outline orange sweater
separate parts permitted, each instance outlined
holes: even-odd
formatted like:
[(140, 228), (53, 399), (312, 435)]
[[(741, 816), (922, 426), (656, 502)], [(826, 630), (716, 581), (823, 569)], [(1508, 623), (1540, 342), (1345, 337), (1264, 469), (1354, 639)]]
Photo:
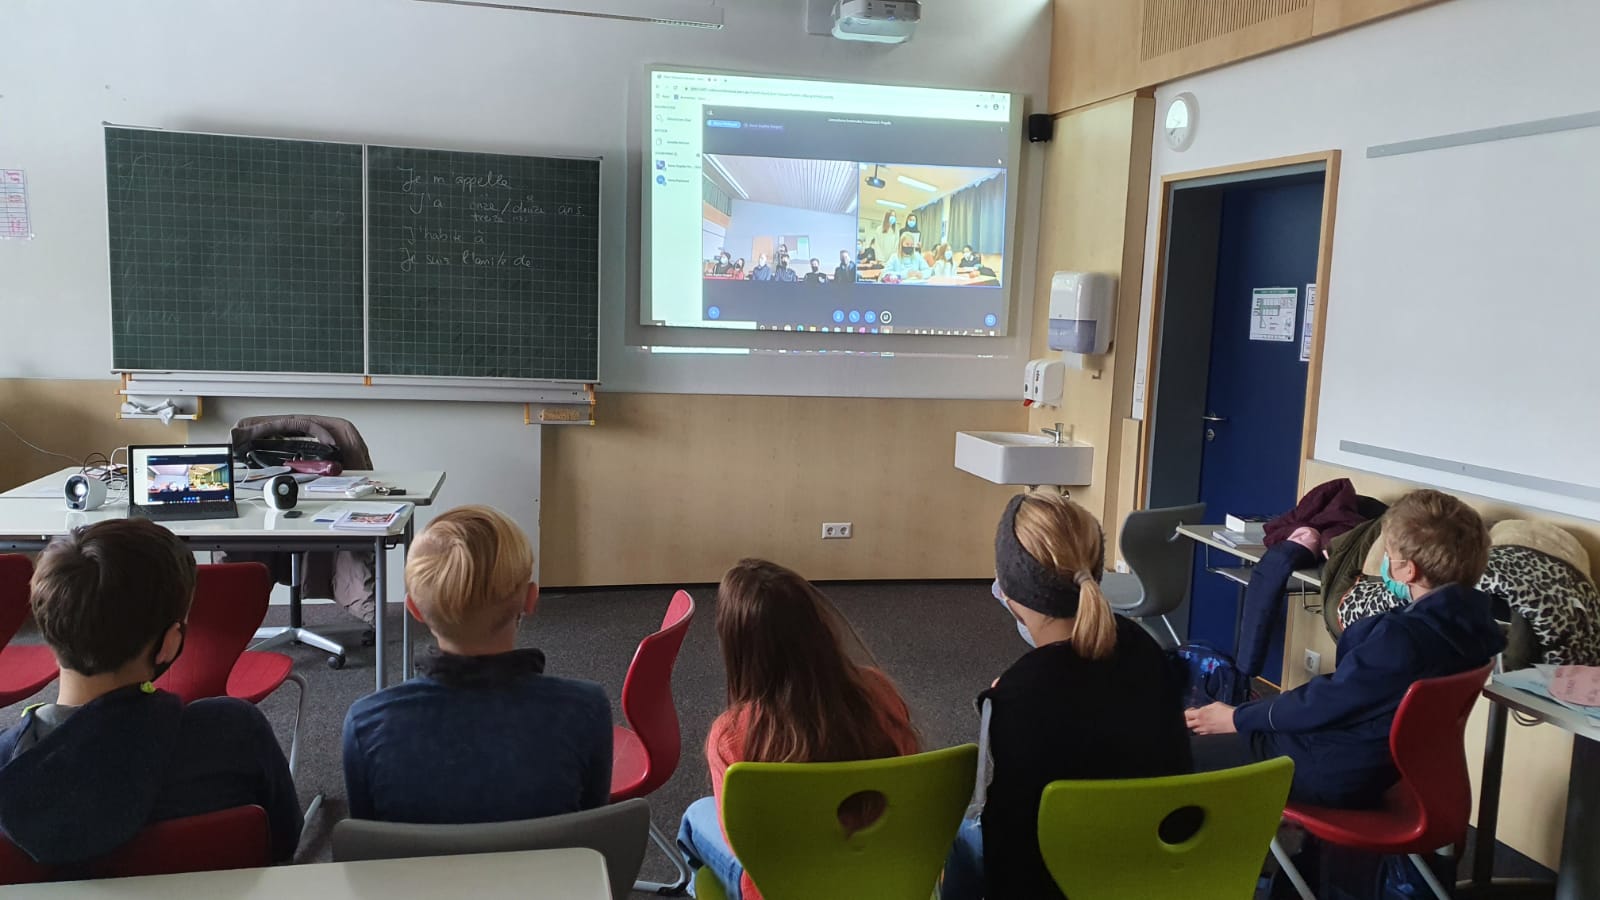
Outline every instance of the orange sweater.
[[(899, 756), (918, 753), (918, 740), (910, 721), (909, 709), (891, 680), (882, 671), (872, 668), (863, 668), (866, 685), (878, 713), (880, 726), (891, 736)], [(709, 766), (713, 790), (720, 816), (724, 776), (729, 765), (740, 761), (748, 722), (744, 716), (729, 710), (718, 716), (709, 731), (705, 752)], [(742, 878), (741, 893), (744, 900), (762, 900), (747, 872)]]

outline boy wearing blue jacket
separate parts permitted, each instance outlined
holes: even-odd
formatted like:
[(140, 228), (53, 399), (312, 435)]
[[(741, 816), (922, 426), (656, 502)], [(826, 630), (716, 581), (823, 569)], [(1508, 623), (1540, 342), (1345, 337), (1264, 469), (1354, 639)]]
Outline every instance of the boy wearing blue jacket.
[(187, 704), (152, 685), (180, 654), (196, 580), (196, 564), (189, 548), (168, 530), (148, 520), (125, 518), (99, 522), (54, 541), (40, 556), (30, 585), (32, 614), (62, 670), (57, 701), (28, 708), (20, 722), (0, 735), (0, 831), (39, 864), (66, 867), (92, 862), (123, 845), (150, 823), (248, 805), (263, 806), (269, 817), (273, 861), (288, 861), (296, 850), (302, 818), (288, 764), (268, 722), (255, 706), (233, 698), (208, 698)]
[(1320, 806), (1355, 809), (1381, 806), (1383, 793), (1399, 779), (1387, 745), (1393, 718), (1402, 698), (1414, 681), (1457, 674), (1485, 665), (1505, 647), (1505, 640), (1491, 612), (1491, 597), (1473, 588), (1486, 566), (1491, 541), (1479, 515), (1455, 497), (1433, 490), (1420, 490), (1405, 496), (1387, 512), (1383, 525), (1385, 583), (1407, 606), (1353, 623), (1339, 639), (1336, 670), (1284, 694), (1232, 707), (1218, 702), (1186, 712), (1188, 725), (1199, 738), (1193, 742), (1197, 769), (1212, 770), (1284, 755), (1296, 762), (1291, 800)]

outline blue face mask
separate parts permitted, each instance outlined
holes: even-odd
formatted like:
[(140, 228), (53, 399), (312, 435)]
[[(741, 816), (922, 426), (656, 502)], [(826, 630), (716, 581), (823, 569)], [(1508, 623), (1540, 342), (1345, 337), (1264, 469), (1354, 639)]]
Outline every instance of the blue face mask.
[(1393, 579), (1390, 573), (1390, 560), (1386, 553), (1383, 558), (1380, 570), (1380, 576), (1391, 595), (1404, 602), (1409, 602), (1411, 598), (1409, 587)]
[(998, 580), (995, 580), (992, 586), (992, 594), (1006, 611), (1007, 615), (1012, 617), (1016, 623), (1017, 630), (1025, 643), (1031, 648), (1036, 646), (1034, 639), (1021, 620), (1016, 619), (1002, 593)]

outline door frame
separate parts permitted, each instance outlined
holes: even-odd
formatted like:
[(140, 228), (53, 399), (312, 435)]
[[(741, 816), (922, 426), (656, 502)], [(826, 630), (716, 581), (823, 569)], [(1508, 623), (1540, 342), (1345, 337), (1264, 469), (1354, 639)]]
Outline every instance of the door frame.
[[(1140, 438), (1137, 486), (1131, 510), (1147, 508), (1154, 429), (1150, 427), (1158, 394), (1155, 388), (1159, 374), (1159, 349), (1166, 296), (1166, 264), (1169, 247), (1169, 222), (1174, 189), (1188, 182), (1259, 173), (1261, 180), (1272, 179), (1274, 170), (1323, 163), (1324, 185), (1316, 269), (1317, 301), (1312, 334), (1299, 463), (1299, 485), (1304, 485), (1306, 465), (1314, 454), (1318, 409), (1322, 377), (1323, 346), (1328, 306), (1341, 151), (1337, 149), (1162, 175), (1160, 207), (1157, 223), (1158, 239), (1153, 277), (1151, 323), (1145, 349), (1147, 405), (1144, 410)], [(1255, 179), (1239, 179), (1238, 185), (1246, 185)]]

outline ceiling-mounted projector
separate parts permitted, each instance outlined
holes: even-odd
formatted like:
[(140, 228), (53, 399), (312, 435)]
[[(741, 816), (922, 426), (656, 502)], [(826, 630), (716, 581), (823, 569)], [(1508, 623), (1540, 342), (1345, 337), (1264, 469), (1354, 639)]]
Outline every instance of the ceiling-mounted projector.
[(916, 0), (838, 0), (834, 5), (833, 36), (838, 39), (882, 43), (902, 43), (910, 39), (920, 19), (920, 2)]
[(874, 164), (873, 175), (865, 179), (865, 183), (870, 187), (877, 189), (885, 187), (886, 183), (879, 175), (880, 165)]

